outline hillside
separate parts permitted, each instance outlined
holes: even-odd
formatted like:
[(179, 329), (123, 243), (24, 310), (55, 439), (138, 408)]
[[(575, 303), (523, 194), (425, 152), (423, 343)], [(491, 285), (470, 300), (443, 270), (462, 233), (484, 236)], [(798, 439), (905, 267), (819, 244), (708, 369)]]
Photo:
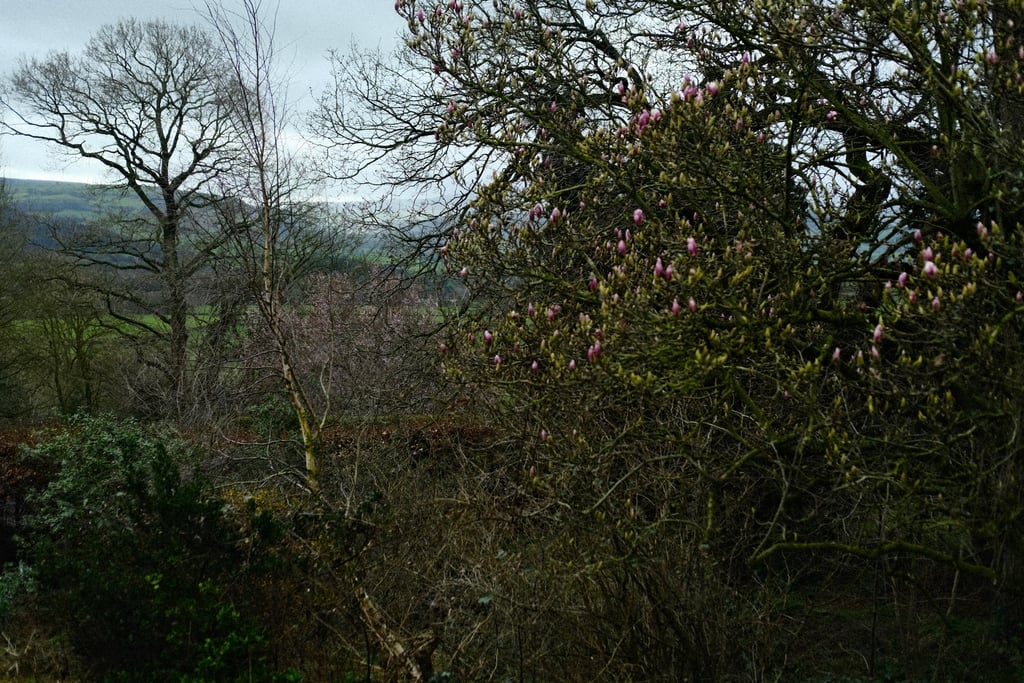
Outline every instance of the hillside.
[(105, 210), (135, 209), (138, 205), (137, 199), (125, 195), (119, 190), (108, 186), (69, 182), (32, 180), (13, 178), (7, 178), (3, 181), (16, 206), (23, 211), (50, 215), (56, 218), (71, 221), (85, 221)]
[[(67, 227), (93, 222), (112, 212), (145, 213), (139, 200), (133, 195), (111, 186), (71, 182), (32, 180), (6, 177), (3, 181), (17, 211), (44, 218), (29, 221), (28, 232), (30, 242), (38, 246), (53, 247), (54, 243), (50, 231), (56, 225)], [(350, 260), (366, 263), (379, 263), (387, 260), (382, 239), (364, 230), (355, 228), (343, 242), (345, 255), (342, 260), (349, 268), (353, 265)], [(351, 211), (358, 203), (332, 203), (336, 218), (344, 215), (342, 211)], [(403, 216), (402, 210), (397, 210), (395, 216)], [(426, 227), (434, 228), (430, 223), (424, 223)], [(343, 216), (341, 224), (348, 223)]]

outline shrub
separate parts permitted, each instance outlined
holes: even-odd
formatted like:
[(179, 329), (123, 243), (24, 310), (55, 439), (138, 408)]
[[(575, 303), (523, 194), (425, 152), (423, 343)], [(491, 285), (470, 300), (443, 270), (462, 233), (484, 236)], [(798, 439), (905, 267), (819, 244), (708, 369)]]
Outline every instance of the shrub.
[(67, 430), (50, 435), (24, 454), (27, 458), (51, 462), (57, 472), (52, 482), (30, 500), (34, 511), (27, 521), (26, 551), (36, 575), (37, 603), (51, 622), (65, 631), (73, 648), (87, 660), (97, 677), (113, 681), (158, 680), (271, 680), (264, 663), (267, 640), (255, 625), (247, 621), (225, 591), (240, 564), (234, 535), (221, 514), (222, 505), (199, 471), (194, 453), (180, 439), (148, 430), (133, 421), (76, 416)]

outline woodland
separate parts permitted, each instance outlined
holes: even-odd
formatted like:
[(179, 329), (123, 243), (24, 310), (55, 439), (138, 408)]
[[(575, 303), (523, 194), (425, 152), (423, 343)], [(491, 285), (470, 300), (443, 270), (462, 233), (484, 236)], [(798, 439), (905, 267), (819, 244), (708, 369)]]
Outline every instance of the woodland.
[[(124, 19), (95, 33), (82, 53), (25, 57), (0, 80), (0, 132), (104, 165), (110, 182), (91, 187), (5, 181), (0, 196), (0, 674), (16, 681), (1018, 681), (1024, 678), (1024, 10), (1022, 0), (753, 0), (743, 3), (678, 0), (395, 0), (407, 28), (397, 53), (355, 48), (332, 52), (333, 84), (302, 110), (289, 100), (273, 26), (278, 6), (245, 0), (201, 5), (192, 26)], [(359, 201), (325, 202), (326, 188), (342, 186)]]

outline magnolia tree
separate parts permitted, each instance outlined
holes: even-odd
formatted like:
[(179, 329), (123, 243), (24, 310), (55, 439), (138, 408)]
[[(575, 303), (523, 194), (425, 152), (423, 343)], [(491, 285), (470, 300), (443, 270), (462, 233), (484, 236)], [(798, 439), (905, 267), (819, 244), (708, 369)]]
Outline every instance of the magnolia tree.
[[(524, 573), (552, 578), (540, 596), (515, 577), (492, 578), (511, 596), (532, 596), (571, 628), (572, 637), (549, 639), (521, 623), (552, 655), (543, 668), (594, 660), (626, 677), (716, 677), (735, 670), (739, 645), (729, 628), (771, 631), (781, 592), (828, 586), (851, 597), (889, 595), (901, 610), (905, 602), (897, 577), (909, 577), (953, 614), (964, 590), (998, 586), (989, 598), (1011, 592), (1021, 573), (1020, 412), (1021, 257), (1020, 98), (1024, 57), (1018, 5), (760, 2), (744, 6), (680, 2), (399, 2), (409, 30), (405, 60), (421, 68), (416, 87), (356, 87), (365, 116), (331, 119), (338, 139), (395, 160), (393, 181), (449, 183), (464, 201), (452, 207), (452, 223), (437, 234), (439, 259), (473, 296), (441, 350), (448, 373), (524, 440), (515, 458), (528, 514), (547, 510), (550, 524), (517, 542)], [(860, 650), (874, 675), (882, 636), (874, 630)], [(747, 652), (746, 670), (777, 670), (782, 660)], [(337, 65), (342, 75), (373, 71), (364, 61)], [(712, 608), (719, 628), (694, 626)]]

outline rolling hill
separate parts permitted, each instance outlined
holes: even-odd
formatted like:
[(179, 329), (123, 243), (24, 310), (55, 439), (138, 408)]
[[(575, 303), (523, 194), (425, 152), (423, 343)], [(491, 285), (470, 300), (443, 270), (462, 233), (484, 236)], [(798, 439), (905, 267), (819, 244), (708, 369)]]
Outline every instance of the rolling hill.
[(4, 183), (16, 207), (23, 212), (46, 214), (58, 219), (75, 222), (83, 222), (95, 217), (99, 214), (111, 210), (136, 210), (139, 206), (138, 200), (115, 188), (108, 186), (69, 182), (32, 180), (13, 178), (5, 178)]

